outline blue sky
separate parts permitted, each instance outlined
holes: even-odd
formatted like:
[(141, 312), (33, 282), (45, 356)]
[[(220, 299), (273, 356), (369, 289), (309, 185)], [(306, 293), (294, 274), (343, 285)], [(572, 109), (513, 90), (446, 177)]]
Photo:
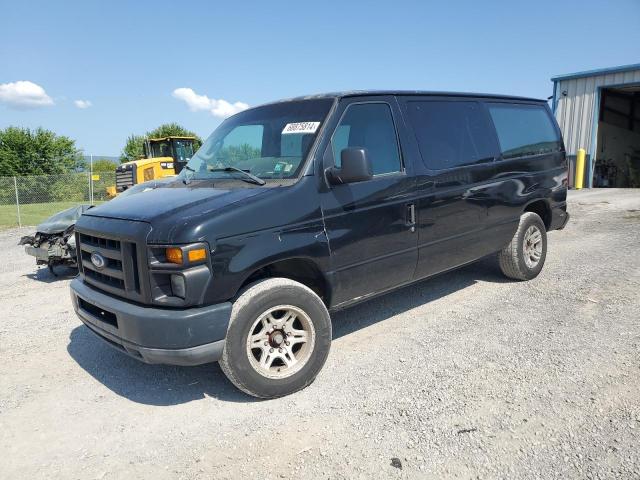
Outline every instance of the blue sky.
[[(483, 1), (473, 0), (431, 1), (240, 1), (229, 2), (197, 1), (34, 1), (0, 0), (0, 129), (10, 125), (44, 127), (73, 138), (87, 154), (118, 155), (129, 133), (141, 134), (165, 122), (176, 121), (205, 137), (219, 124), (224, 115), (240, 107), (303, 94), (350, 89), (416, 89), (474, 91), (548, 97), (552, 92), (551, 75), (640, 62), (640, 0), (592, 1)], [(77, 99), (91, 103), (83, 108), (76, 106)]]

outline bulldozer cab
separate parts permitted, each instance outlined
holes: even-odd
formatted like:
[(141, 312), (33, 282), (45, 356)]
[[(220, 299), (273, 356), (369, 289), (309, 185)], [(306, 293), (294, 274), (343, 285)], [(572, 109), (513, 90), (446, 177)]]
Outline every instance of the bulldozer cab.
[(167, 137), (161, 138), (147, 139), (144, 144), (144, 154), (147, 159), (153, 158), (155, 159), (164, 158), (171, 159), (174, 163), (173, 167), (177, 175), (194, 154), (194, 137)]
[(116, 168), (116, 186), (108, 188), (108, 195), (115, 196), (118, 192), (122, 192), (134, 185), (148, 181), (178, 175), (194, 154), (195, 137), (184, 137), (172, 136), (170, 137), (146, 139), (143, 145), (144, 155), (143, 159), (123, 163)]

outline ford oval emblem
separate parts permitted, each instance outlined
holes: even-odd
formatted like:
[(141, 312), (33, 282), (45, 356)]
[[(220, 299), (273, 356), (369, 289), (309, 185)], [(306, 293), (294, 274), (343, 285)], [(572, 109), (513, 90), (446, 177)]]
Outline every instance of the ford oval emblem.
[(99, 253), (97, 252), (93, 252), (90, 258), (91, 262), (97, 269), (101, 269), (105, 267), (106, 265), (106, 261), (104, 257)]

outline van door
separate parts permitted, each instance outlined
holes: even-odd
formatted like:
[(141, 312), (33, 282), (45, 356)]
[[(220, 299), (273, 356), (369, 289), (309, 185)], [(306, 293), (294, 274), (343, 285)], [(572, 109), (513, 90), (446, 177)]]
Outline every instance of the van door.
[(333, 185), (321, 190), (320, 198), (331, 254), (332, 270), (329, 274), (334, 286), (335, 295), (332, 302), (334, 306), (408, 282), (412, 279), (417, 260), (417, 238), (414, 225), (414, 207), (410, 197), (414, 181), (409, 167), (403, 163), (397, 128), (399, 112), (395, 98), (382, 96), (345, 100), (340, 106), (337, 114), (340, 119), (324, 154), (323, 167), (340, 166), (340, 152), (349, 146), (365, 148), (372, 163), (374, 176), (371, 180), (341, 185)]
[(494, 170), (494, 160), (499, 155), (497, 140), (484, 105), (473, 98), (461, 97), (422, 97), (403, 97), (401, 103), (406, 118), (417, 142), (421, 160), (416, 161), (417, 190), (419, 198), (417, 205), (419, 244), (419, 256), (415, 277), (421, 278), (438, 273), (477, 259), (495, 251), (487, 230), (488, 204), (492, 202), (491, 187)]

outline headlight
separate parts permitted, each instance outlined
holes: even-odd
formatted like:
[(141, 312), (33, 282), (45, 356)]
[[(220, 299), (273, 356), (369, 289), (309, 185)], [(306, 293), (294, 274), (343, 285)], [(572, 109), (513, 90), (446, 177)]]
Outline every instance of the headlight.
[(203, 296), (212, 278), (212, 267), (210, 260), (212, 250), (207, 242), (195, 242), (195, 243), (179, 245), (164, 244), (148, 246), (149, 284), (153, 303), (181, 307), (195, 305), (202, 301)]
[(165, 251), (166, 260), (171, 263), (182, 265), (183, 263), (183, 253), (181, 247), (168, 247)]
[(166, 247), (165, 252), (165, 257), (167, 262), (179, 265), (191, 265), (205, 262), (208, 257), (208, 251), (206, 246), (202, 244), (193, 244), (188, 246), (174, 247)]

